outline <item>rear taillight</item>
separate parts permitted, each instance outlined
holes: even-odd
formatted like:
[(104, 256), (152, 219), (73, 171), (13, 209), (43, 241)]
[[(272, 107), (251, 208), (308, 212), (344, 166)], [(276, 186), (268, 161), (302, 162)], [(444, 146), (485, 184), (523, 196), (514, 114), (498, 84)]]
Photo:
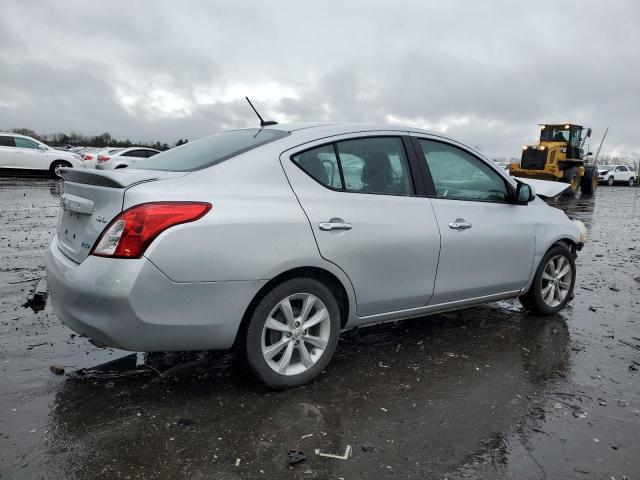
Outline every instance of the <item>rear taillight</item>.
[(89, 154), (86, 154), (82, 156), (82, 159), (85, 161), (93, 160), (93, 156)]
[(156, 202), (137, 205), (123, 212), (111, 222), (102, 234), (92, 251), (92, 255), (119, 258), (140, 258), (151, 243), (161, 232), (173, 226), (194, 221), (200, 219), (212, 208), (211, 204), (203, 202)]
[(110, 158), (109, 156), (101, 155), (102, 156), (98, 156), (97, 160), (99, 161), (97, 162), (107, 162)]

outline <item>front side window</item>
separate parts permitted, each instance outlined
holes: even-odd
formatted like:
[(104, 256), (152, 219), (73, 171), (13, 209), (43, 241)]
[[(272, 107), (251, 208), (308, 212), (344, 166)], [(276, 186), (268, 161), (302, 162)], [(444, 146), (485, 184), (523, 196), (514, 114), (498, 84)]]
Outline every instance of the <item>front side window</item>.
[(152, 170), (177, 171), (192, 171), (206, 168), (266, 144), (288, 136), (288, 132), (272, 129), (251, 128), (224, 132), (182, 145), (159, 154), (150, 159), (143, 159), (136, 163), (136, 168)]
[(464, 150), (448, 144), (428, 140), (420, 139), (419, 143), (422, 150), (435, 187), (437, 197), (451, 199), (502, 202), (508, 201), (508, 192), (505, 182), (500, 175), (482, 161)]
[(38, 149), (38, 143), (28, 139), (20, 137), (14, 137), (15, 139), (15, 145), (18, 149), (19, 148)]
[(14, 137), (10, 136), (0, 136), (0, 146), (7, 147), (13, 147), (17, 146), (15, 144)]
[(342, 141), (312, 149), (293, 156), (292, 160), (309, 175), (322, 184), (330, 188), (352, 192), (400, 195), (409, 195), (413, 193), (413, 188), (410, 173), (402, 139), (398, 137), (371, 137), (358, 139)]

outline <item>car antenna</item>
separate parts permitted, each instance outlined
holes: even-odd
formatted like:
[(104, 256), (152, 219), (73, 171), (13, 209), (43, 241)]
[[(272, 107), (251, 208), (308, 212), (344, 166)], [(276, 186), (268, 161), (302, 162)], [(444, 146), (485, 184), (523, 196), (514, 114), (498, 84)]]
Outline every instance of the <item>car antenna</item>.
[(262, 128), (266, 126), (275, 125), (277, 125), (277, 122), (273, 121), (265, 121), (258, 112), (251, 102), (248, 97), (245, 97), (247, 101), (260, 120), (260, 127)]

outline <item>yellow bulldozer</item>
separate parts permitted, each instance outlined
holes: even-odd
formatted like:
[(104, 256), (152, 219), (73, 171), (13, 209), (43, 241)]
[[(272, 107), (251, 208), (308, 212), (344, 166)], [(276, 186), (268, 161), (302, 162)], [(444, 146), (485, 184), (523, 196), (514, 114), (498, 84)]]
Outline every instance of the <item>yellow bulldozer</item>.
[(574, 124), (540, 124), (540, 139), (538, 145), (524, 145), (520, 163), (512, 163), (508, 166), (511, 176), (563, 182), (570, 184), (563, 194), (574, 194), (580, 189), (583, 194), (593, 194), (598, 184), (598, 172), (594, 162), (589, 162), (587, 157), (592, 156), (591, 152), (584, 153), (584, 146), (587, 138), (591, 136), (591, 128), (586, 129), (582, 126)]

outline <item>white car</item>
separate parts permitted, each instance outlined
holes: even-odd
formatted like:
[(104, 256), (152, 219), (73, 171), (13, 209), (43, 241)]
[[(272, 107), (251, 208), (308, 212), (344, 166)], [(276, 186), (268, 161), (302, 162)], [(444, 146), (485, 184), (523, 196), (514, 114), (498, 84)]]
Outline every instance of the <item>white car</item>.
[(610, 186), (617, 182), (620, 183), (624, 182), (629, 186), (633, 186), (635, 182), (635, 178), (636, 174), (634, 170), (626, 165), (600, 165), (598, 168), (598, 182), (605, 182)]
[(87, 168), (95, 168), (98, 163), (101, 156), (109, 155), (123, 149), (122, 148), (108, 147), (90, 147), (82, 152), (82, 157), (85, 164)]
[(125, 168), (133, 164), (139, 160), (149, 158), (161, 152), (157, 150), (145, 147), (129, 147), (131, 148), (117, 149), (115, 151), (103, 152), (98, 155), (98, 162), (96, 168), (101, 169), (112, 169)]
[(83, 168), (82, 158), (77, 154), (52, 148), (34, 138), (14, 133), (8, 133), (0, 132), (0, 169), (9, 169), (32, 170), (49, 171), (51, 174), (59, 177), (59, 169), (64, 167)]

